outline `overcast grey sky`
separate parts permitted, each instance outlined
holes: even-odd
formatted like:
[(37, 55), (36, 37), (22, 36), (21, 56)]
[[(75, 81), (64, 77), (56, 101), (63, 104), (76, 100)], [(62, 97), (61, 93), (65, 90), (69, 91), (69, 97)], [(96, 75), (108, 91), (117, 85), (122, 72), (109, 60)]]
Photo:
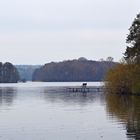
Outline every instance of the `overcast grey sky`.
[(17, 64), (42, 64), (47, 63), (51, 61), (58, 61), (78, 58), (82, 56), (93, 60), (97, 60), (111, 56), (117, 61), (122, 57), (126, 47), (125, 40), (128, 33), (128, 29), (136, 15), (140, 12), (140, 0), (74, 0), (8, 0), (0, 0), (0, 61), (4, 62), (8, 61)]

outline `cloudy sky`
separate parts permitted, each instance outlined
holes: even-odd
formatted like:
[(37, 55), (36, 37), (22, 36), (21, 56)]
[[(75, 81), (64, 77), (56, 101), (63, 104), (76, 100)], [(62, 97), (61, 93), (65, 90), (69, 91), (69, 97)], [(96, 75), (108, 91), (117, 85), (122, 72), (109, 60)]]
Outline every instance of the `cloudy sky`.
[(140, 12), (140, 0), (74, 0), (4, 0), (0, 0), (0, 61), (4, 62), (8, 61), (17, 64), (42, 64), (47, 63), (51, 61), (58, 61), (78, 58), (82, 56), (94, 60), (98, 60), (110, 56), (114, 57), (115, 61), (119, 61), (121, 57), (122, 57), (126, 47), (125, 40), (128, 33), (128, 29), (136, 15)]

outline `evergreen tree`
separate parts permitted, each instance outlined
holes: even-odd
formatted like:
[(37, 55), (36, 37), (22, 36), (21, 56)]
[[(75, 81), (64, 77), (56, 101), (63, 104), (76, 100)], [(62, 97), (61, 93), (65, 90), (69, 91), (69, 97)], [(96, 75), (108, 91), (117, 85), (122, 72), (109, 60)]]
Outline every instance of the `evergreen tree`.
[(126, 42), (128, 45), (126, 49), (125, 54), (124, 53), (126, 61), (129, 62), (133, 63), (140, 64), (140, 14), (138, 14), (134, 20), (129, 30), (129, 36), (128, 34)]

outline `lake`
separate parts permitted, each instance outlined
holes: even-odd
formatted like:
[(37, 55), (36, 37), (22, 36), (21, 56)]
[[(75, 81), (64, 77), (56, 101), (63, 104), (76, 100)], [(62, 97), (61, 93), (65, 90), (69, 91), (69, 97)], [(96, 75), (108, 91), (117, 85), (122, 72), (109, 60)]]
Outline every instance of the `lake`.
[[(67, 86), (78, 86), (83, 83), (77, 82), (68, 82), (64, 83), (62, 82), (58, 83), (50, 82), (26, 82), (28, 83), (6, 84), (0, 84), (0, 140), (127, 140), (132, 139), (136, 140), (140, 139), (140, 96), (131, 96), (101, 93), (89, 93), (85, 94), (81, 93), (55, 92), (49, 92), (51, 88), (57, 90), (57, 88)], [(88, 82), (88, 85), (92, 86), (96, 86), (102, 85), (102, 83), (96, 82)]]

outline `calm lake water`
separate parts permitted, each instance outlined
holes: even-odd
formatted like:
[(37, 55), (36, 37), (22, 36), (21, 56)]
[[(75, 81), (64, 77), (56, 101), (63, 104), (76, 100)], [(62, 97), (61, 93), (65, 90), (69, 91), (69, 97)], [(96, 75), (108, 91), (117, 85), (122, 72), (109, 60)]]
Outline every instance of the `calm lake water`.
[[(0, 140), (130, 140), (136, 140), (140, 139), (140, 96), (130, 96), (110, 95), (103, 93), (92, 93), (84, 94), (80, 93), (50, 92), (50, 88), (55, 90), (60, 87), (67, 86), (75, 85), (77, 86), (82, 84), (80, 83), (56, 83), (26, 82), (28, 83), (8, 84), (0, 84)], [(92, 82), (87, 85), (102, 85), (102, 83), (94, 83)]]

